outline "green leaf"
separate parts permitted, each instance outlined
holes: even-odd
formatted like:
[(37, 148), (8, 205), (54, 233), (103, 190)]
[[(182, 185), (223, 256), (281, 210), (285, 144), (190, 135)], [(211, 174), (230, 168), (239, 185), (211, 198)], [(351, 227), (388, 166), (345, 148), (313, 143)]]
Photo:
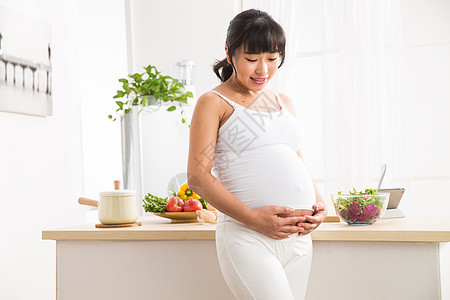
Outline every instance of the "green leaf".
[(143, 81), (142, 80), (142, 74), (136, 73), (128, 76), (133, 79), (137, 82)]
[(143, 96), (141, 103), (141, 104), (145, 106), (149, 105), (149, 101), (147, 97), (145, 96)]
[(118, 82), (127, 83), (128, 83), (128, 80), (123, 78), (122, 78), (118, 80), (120, 81)]
[(120, 101), (116, 101), (116, 103), (119, 107), (120, 110), (124, 109), (123, 108), (124, 103)]
[(168, 111), (172, 111), (176, 110), (176, 106), (171, 106), (166, 110)]
[[(155, 66), (150, 65), (146, 67), (143, 68), (147, 71), (146, 72), (149, 76), (149, 78), (154, 78), (157, 74), (158, 72)], [(155, 72), (152, 71), (154, 70)]]
[(117, 93), (113, 98), (120, 98), (124, 96), (125, 95), (127, 94), (123, 91), (118, 90)]
[(111, 119), (113, 118), (112, 115), (108, 115), (108, 118)]
[(168, 198), (169, 197), (163, 198), (161, 198), (156, 196), (149, 193), (148, 193), (142, 201), (143, 201), (143, 207), (146, 212), (158, 212), (162, 214), (167, 211), (166, 210), (166, 206)]
[(199, 198), (200, 203), (201, 202), (204, 209), (207, 209), (207, 203), (203, 198)]
[(127, 109), (126, 110), (125, 108), (124, 113), (127, 114), (132, 110), (129, 108)]

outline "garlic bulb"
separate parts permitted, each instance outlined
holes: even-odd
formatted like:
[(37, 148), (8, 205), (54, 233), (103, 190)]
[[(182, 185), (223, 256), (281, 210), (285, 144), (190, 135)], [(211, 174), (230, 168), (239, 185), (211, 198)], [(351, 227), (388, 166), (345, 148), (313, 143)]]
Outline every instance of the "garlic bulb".
[(216, 223), (217, 219), (217, 212), (215, 211), (211, 211), (204, 209), (197, 211), (197, 216), (199, 220), (199, 221), (207, 223)]

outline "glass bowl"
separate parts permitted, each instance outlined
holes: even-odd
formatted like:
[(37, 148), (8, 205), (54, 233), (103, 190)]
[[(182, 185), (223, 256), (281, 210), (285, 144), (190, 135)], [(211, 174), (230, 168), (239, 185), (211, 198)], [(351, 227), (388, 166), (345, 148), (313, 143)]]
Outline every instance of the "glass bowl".
[(205, 225), (217, 224), (217, 211), (213, 211), (205, 209), (201, 209), (203, 210), (197, 210), (196, 212), (197, 220), (201, 223)]
[(350, 225), (360, 224), (361, 225), (366, 225), (373, 224), (382, 217), (386, 210), (389, 201), (390, 193), (380, 193), (378, 194), (333, 194), (331, 195), (335, 210), (340, 219)]

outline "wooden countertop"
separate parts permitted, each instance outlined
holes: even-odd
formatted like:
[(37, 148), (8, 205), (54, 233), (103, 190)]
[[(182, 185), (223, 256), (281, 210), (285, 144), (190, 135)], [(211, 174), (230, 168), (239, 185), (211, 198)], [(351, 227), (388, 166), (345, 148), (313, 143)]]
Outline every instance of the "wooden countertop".
[[(372, 225), (348, 225), (342, 222), (325, 222), (311, 234), (314, 241), (367, 241), (412, 242), (450, 242), (450, 217), (442, 216), (438, 217), (412, 217), (389, 219), (383, 219)], [(95, 224), (90, 224), (42, 231), (42, 239), (47, 240), (167, 240), (215, 240), (215, 225), (203, 225), (199, 223), (172, 223), (168, 220), (154, 216), (145, 216), (138, 219), (143, 225), (138, 227), (118, 228), (95, 228)]]

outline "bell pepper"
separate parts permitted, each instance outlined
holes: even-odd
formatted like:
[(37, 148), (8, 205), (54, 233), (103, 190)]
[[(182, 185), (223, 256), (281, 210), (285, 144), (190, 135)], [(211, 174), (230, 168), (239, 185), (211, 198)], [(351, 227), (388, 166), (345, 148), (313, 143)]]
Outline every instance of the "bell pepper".
[(188, 184), (184, 184), (180, 187), (180, 191), (178, 192), (178, 196), (185, 201), (186, 201), (189, 199), (199, 199), (199, 196), (192, 190), (188, 187)]

